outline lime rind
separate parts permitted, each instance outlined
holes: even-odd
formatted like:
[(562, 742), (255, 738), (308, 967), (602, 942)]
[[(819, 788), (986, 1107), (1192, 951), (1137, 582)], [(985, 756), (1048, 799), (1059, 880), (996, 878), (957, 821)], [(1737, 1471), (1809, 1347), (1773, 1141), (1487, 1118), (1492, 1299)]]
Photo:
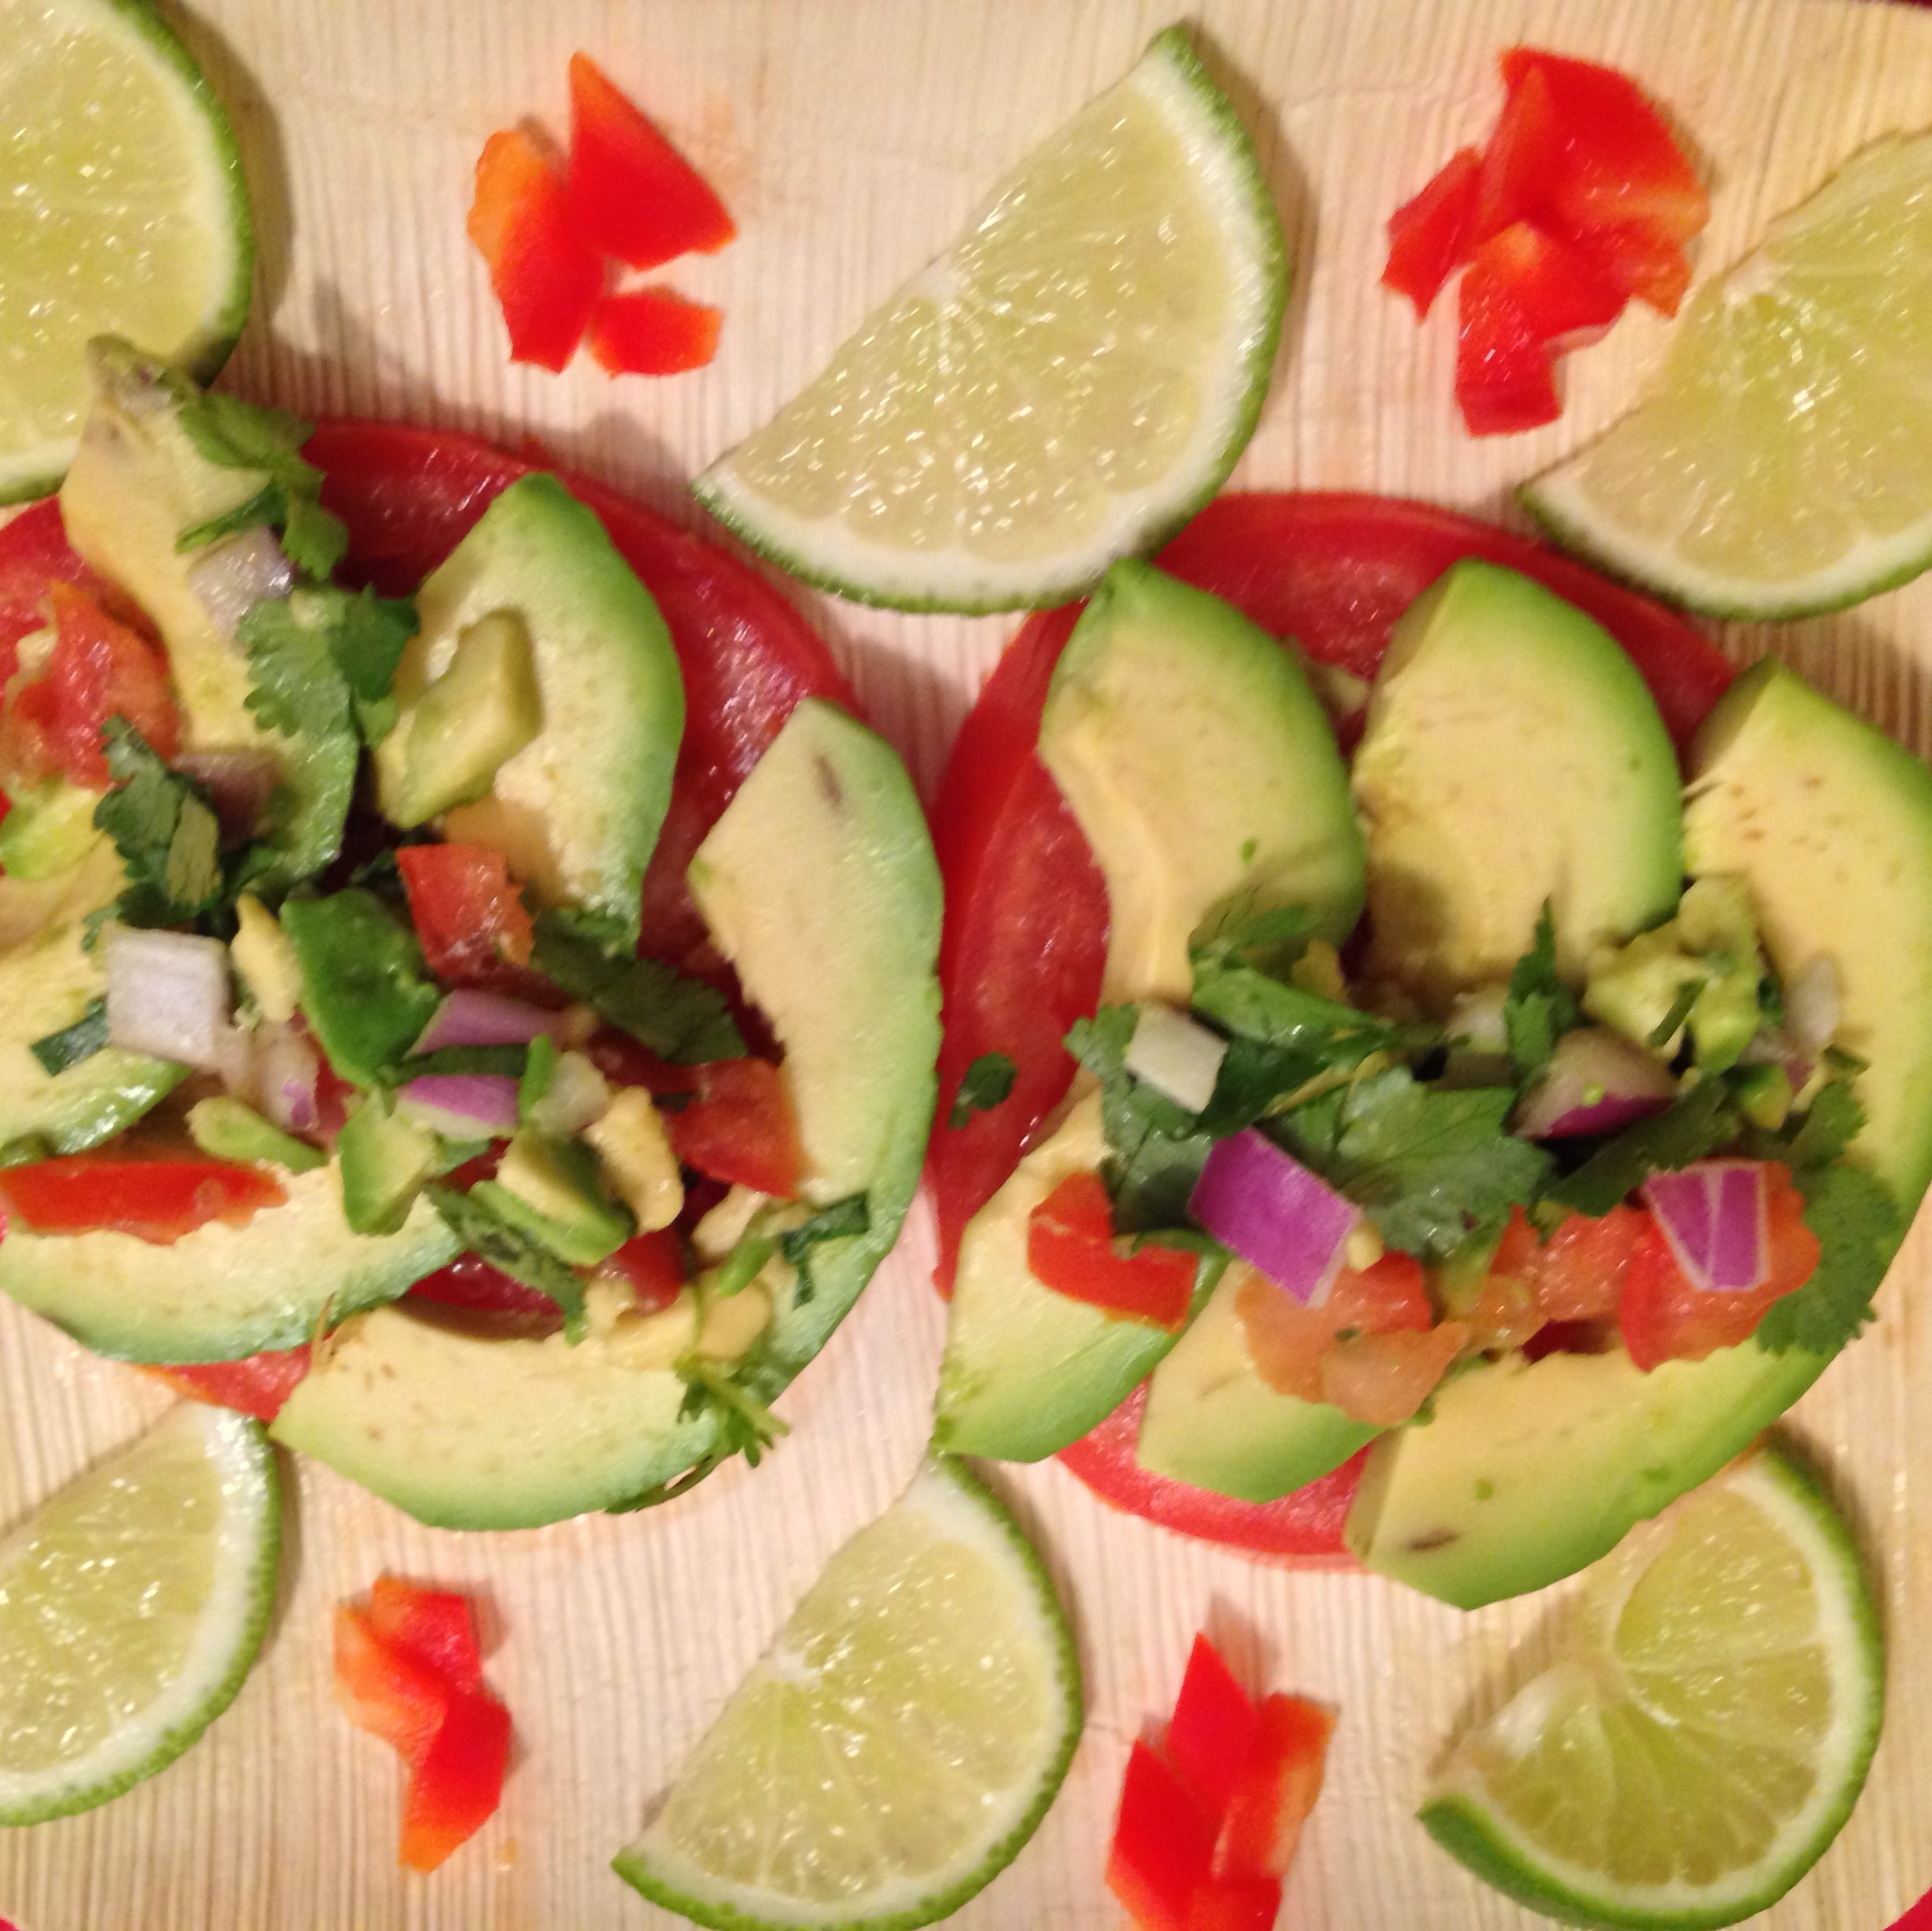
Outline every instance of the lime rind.
[(1014, 1599), (1027, 1606), (1030, 1637), (1051, 1660), (1051, 1676), (1058, 1695), (1058, 1729), (1036, 1761), (1033, 1775), (1005, 1793), (980, 1842), (957, 1860), (962, 1869), (942, 1873), (914, 1895), (886, 1894), (856, 1911), (841, 1903), (817, 1908), (796, 1898), (719, 1884), (664, 1843), (658, 1819), (612, 1860), (614, 1870), (650, 1900), (716, 1931), (915, 1931), (957, 1911), (1009, 1866), (1033, 1836), (1059, 1791), (1077, 1745), (1084, 1718), (1081, 1674), (1073, 1637), (1039, 1555), (1001, 1502), (957, 1458), (934, 1452), (894, 1509), (910, 1507), (931, 1514), (954, 1538), (979, 1551), (1015, 1584)]
[[(61, 0), (62, 9), (98, 28), (119, 32), (158, 71), (178, 87), (183, 125), (203, 133), (208, 144), (200, 176), (208, 200), (200, 212), (216, 252), (206, 301), (193, 333), (181, 343), (142, 345), (182, 368), (205, 385), (220, 372), (245, 325), (251, 305), (256, 242), (241, 151), (230, 116), (190, 54), (150, 0)], [(37, 498), (57, 489), (71, 459), (75, 439), (62, 438), (0, 455), (0, 506)], [(114, 332), (114, 317), (103, 315), (87, 333)], [(83, 342), (73, 345), (78, 369)]]
[[(32, 1775), (0, 1770), (0, 1825), (28, 1824), (96, 1807), (155, 1774), (186, 1750), (233, 1701), (258, 1655), (272, 1607), (279, 1567), (281, 1489), (274, 1452), (259, 1421), (226, 1409), (184, 1401), (116, 1460), (133, 1462), (177, 1431), (197, 1431), (215, 1470), (222, 1495), (223, 1517), (209, 1596), (181, 1667), (154, 1701), (130, 1716), (85, 1757)], [(32, 1518), (17, 1534), (32, 1535)], [(7, 1551), (0, 1549), (0, 1574)]]
[(1718, 1480), (1758, 1506), (1803, 1554), (1818, 1602), (1820, 1645), (1833, 1660), (1831, 1722), (1816, 1754), (1813, 1795), (1782, 1830), (1769, 1855), (1725, 1881), (1698, 1888), (1684, 1884), (1608, 1889), (1601, 1876), (1533, 1843), (1486, 1801), (1479, 1779), (1458, 1752), (1419, 1817), (1435, 1841), (1485, 1883), (1547, 1915), (1571, 1925), (1650, 1931), (1715, 1931), (1765, 1909), (1786, 1894), (1818, 1862), (1844, 1824), (1863, 1787), (1876, 1748), (1883, 1713), (1885, 1674), (1882, 1631), (1863, 1559), (1852, 1532), (1809, 1471), (1788, 1452), (1769, 1445)]
[[(912, 612), (985, 612), (1057, 605), (1085, 592), (1121, 555), (1151, 552), (1190, 520), (1219, 491), (1252, 436), (1264, 404), (1290, 287), (1290, 267), (1279, 219), (1250, 133), (1199, 58), (1183, 26), (1159, 33), (1121, 87), (1137, 88), (1159, 105), (1167, 126), (1185, 141), (1195, 177), (1212, 203), (1237, 283), (1229, 305), (1242, 325), (1214, 356), (1216, 406), (1204, 407), (1189, 445), (1154, 484), (1114, 496), (1100, 532), (1073, 551), (1047, 559), (998, 566), (960, 552), (901, 552), (842, 535), (835, 518), (809, 518), (787, 511), (750, 487), (736, 471), (732, 450), (693, 482), (693, 492), (713, 516), (758, 553), (805, 582), (861, 604)], [(1025, 170), (1024, 161), (987, 197), (981, 216)], [(908, 286), (946, 274), (945, 256)], [(859, 332), (909, 292), (903, 289), (880, 306)]]

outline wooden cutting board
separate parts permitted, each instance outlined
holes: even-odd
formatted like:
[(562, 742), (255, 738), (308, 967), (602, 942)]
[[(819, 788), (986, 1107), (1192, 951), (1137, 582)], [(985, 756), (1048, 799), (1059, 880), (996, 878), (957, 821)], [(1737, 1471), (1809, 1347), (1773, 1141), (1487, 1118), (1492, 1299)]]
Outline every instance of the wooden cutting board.
[[(683, 481), (797, 388), (871, 305), (938, 249), (1004, 167), (1127, 67), (1170, 13), (1144, 0), (206, 0), (183, 28), (238, 119), (263, 230), (257, 313), (231, 371), (241, 393), (296, 410), (392, 415), (544, 443), (557, 455), (695, 524)], [(0, 1911), (31, 1931), (596, 1931), (673, 1923), (627, 1892), (607, 1862), (833, 1547), (888, 1503), (919, 1458), (942, 1332), (923, 1206), (856, 1313), (784, 1403), (793, 1434), (756, 1474), (734, 1467), (661, 1510), (492, 1537), (429, 1532), (317, 1468), (294, 1469), (287, 1577), (264, 1657), (233, 1707), (193, 1751), (159, 1778), (92, 1814), (0, 1836)], [(1701, 263), (1720, 266), (1870, 137), (1932, 121), (1932, 17), (1825, 0), (1202, 0), (1203, 47), (1256, 134), (1298, 264), (1273, 393), (1237, 482), (1381, 489), (1507, 517), (1512, 485), (1593, 433), (1628, 402), (1665, 331), (1641, 312), (1568, 365), (1565, 418), (1532, 436), (1470, 442), (1452, 407), (1453, 318), (1425, 327), (1376, 284), (1386, 215), (1494, 119), (1496, 51), (1523, 39), (1626, 65), (1669, 103), (1708, 161), (1716, 208)], [(1261, 1567), (1111, 1514), (1055, 1465), (994, 1473), (1046, 1550), (1077, 1623), (1090, 1691), (1088, 1729), (1065, 1792), (1032, 1845), (956, 1922), (1069, 1931), (1118, 1923), (1100, 1875), (1126, 1749), (1148, 1714), (1170, 1705), (1193, 1632), (1208, 1625), (1259, 1684), (1311, 1693), (1342, 1712), (1328, 1782), (1292, 1880), (1286, 1920), (1307, 1931), (1496, 1931), (1544, 1922), (1485, 1890), (1433, 1848), (1412, 1817), (1427, 1772), (1454, 1727), (1538, 1656), (1547, 1598), (1463, 1615), (1376, 1580)], [(564, 132), (567, 58), (582, 47), (661, 120), (724, 194), (743, 234), (724, 256), (678, 264), (663, 278), (725, 309), (723, 352), (710, 370), (672, 381), (608, 380), (585, 359), (562, 378), (511, 367), (480, 264), (462, 239), (471, 167), (487, 133), (526, 115)], [(1762, 1925), (1877, 1931), (1932, 1880), (1932, 1458), (1914, 1439), (1932, 1389), (1924, 1225), (1883, 1292), (1884, 1319), (1831, 1369), (1794, 1416), (1860, 1525), (1879, 1574), (1893, 1644), (1887, 1730), (1864, 1800), (1823, 1865)], [(477, 1590), (488, 1606), (491, 1677), (515, 1713), (519, 1750), (502, 1812), (477, 1840), (427, 1880), (395, 1868), (399, 1779), (393, 1757), (341, 1719), (328, 1695), (328, 1611), (384, 1569)], [(9, 1307), (0, 1310), (0, 1519), (10, 1519), (142, 1424), (166, 1398)], [(1007, 621), (894, 617), (796, 592), (930, 795), (958, 719), (1012, 627)], [(1739, 657), (1773, 651), (1923, 752), (1932, 747), (1932, 581), (1832, 619), (1728, 634)]]

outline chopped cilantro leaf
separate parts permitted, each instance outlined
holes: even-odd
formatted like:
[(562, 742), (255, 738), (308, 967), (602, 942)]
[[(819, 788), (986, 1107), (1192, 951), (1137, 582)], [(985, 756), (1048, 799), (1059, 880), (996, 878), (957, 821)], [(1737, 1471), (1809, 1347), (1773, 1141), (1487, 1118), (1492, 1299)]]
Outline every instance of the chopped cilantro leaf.
[(788, 1427), (735, 1378), (729, 1365), (706, 1359), (693, 1350), (679, 1358), (673, 1368), (687, 1384), (685, 1396), (679, 1410), (680, 1420), (693, 1420), (710, 1409), (716, 1411), (721, 1424), (723, 1455), (742, 1452), (748, 1465), (757, 1467), (766, 1450), (788, 1431)]
[(253, 679), (248, 707), (270, 728), (316, 742), (357, 732), (370, 744), (378, 743), (395, 723), (395, 705), (391, 690), (396, 666), (416, 624), (414, 607), (407, 601), (379, 599), (367, 588), (356, 594), (328, 586), (298, 590), (287, 599), (259, 601), (242, 617), (238, 636), (247, 651)]
[(697, 1064), (744, 1056), (745, 1046), (722, 993), (702, 981), (685, 977), (662, 961), (632, 957), (612, 949), (597, 922), (567, 911), (545, 911), (536, 921), (533, 963), (536, 969), (572, 997), (590, 1005), (606, 1020), (630, 1034), (652, 1051), (674, 1064)]
[(1189, 955), (1193, 965), (1247, 965), (1271, 973), (1276, 967), (1285, 967), (1304, 947), (1315, 925), (1309, 912), (1297, 906), (1257, 908), (1252, 893), (1242, 893), (1211, 912), (1189, 937)]
[(1546, 900), (1540, 914), (1532, 946), (1518, 961), (1510, 976), (1503, 1009), (1503, 1020), (1511, 1062), (1519, 1082), (1533, 1078), (1548, 1064), (1557, 1037), (1579, 1024), (1581, 1016), (1574, 999), (1557, 974), (1552, 911)]
[(968, 1066), (960, 1080), (948, 1118), (949, 1127), (957, 1129), (964, 1127), (975, 1113), (998, 1106), (1011, 1095), (1017, 1071), (1012, 1057), (1002, 1053), (994, 1052), (979, 1055)]
[(1858, 1166), (1840, 1163), (1797, 1170), (1793, 1177), (1805, 1198), (1803, 1221), (1820, 1243), (1820, 1261), (1806, 1285), (1773, 1300), (1754, 1333), (1760, 1348), (1777, 1353), (1795, 1346), (1827, 1356), (1836, 1353), (1872, 1316), (1872, 1302), (1902, 1233), (1897, 1207), (1887, 1188), (1876, 1176)]
[(571, 1267), (548, 1248), (507, 1221), (474, 1196), (433, 1184), (424, 1188), (424, 1196), (466, 1248), (507, 1275), (553, 1300), (564, 1317), (566, 1339), (574, 1345), (585, 1337), (586, 1312), (581, 1281)]
[(1701, 1081), (1665, 1110), (1633, 1125), (1601, 1144), (1582, 1164), (1548, 1189), (1548, 1199), (1556, 1207), (1600, 1218), (1608, 1214), (1654, 1172), (1681, 1169), (1708, 1156), (1735, 1139), (1741, 1123), (1724, 1081), (1714, 1078)]
[(397, 1083), (425, 1076), (496, 1076), (522, 1079), (529, 1065), (530, 1048), (524, 1045), (516, 1043), (477, 1046), (451, 1046), (405, 1057), (392, 1068)]
[(283, 548), (297, 567), (320, 581), (328, 578), (346, 549), (346, 530), (340, 520), (320, 507), (320, 473), (298, 453), (310, 433), (309, 426), (286, 412), (249, 404), (224, 392), (187, 392), (179, 399), (179, 420), (182, 430), (204, 458), (219, 467), (262, 473), (264, 483), (245, 503), (182, 531), (175, 543), (179, 551), (196, 548), (242, 529), (262, 525), (281, 526)]
[(1663, 1016), (1646, 1037), (1644, 1043), (1655, 1050), (1667, 1046), (1689, 1019), (1704, 989), (1704, 981), (1694, 979), (1683, 981)]
[(835, 1202), (804, 1222), (780, 1233), (778, 1248), (796, 1274), (794, 1301), (801, 1305), (812, 1299), (816, 1289), (811, 1270), (811, 1251), (822, 1241), (861, 1235), (870, 1229), (871, 1218), (867, 1196), (860, 1192)]
[(1187, 1221), (1187, 1201), (1213, 1142), (1193, 1115), (1126, 1072), (1124, 1058), (1138, 1019), (1136, 1006), (1102, 1007), (1091, 1020), (1078, 1020), (1066, 1035), (1067, 1050), (1103, 1083), (1103, 1132), (1109, 1151), (1103, 1174), (1112, 1198), (1117, 1227), (1126, 1232), (1181, 1226)]
[(81, 1018), (68, 1027), (32, 1041), (29, 1050), (46, 1072), (53, 1076), (105, 1048), (109, 1040), (105, 997), (96, 997), (89, 1002)]
[(527, 1123), (549, 1091), (554, 1079), (559, 1056), (554, 1039), (548, 1035), (540, 1035), (530, 1042), (520, 1078), (518, 1099), (518, 1117), (520, 1124)]
[(112, 914), (129, 925), (155, 926), (185, 924), (218, 903), (222, 895), (219, 820), (204, 794), (191, 780), (170, 769), (133, 726), (118, 715), (108, 719), (103, 728), (109, 769), (117, 785), (102, 797), (93, 814), (94, 825), (110, 836), (125, 864), (128, 882)]

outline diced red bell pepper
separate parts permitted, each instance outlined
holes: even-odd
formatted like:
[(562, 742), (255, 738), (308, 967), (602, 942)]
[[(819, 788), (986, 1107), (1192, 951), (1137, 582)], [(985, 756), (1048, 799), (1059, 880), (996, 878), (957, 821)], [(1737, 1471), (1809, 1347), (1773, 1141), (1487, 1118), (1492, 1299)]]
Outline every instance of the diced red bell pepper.
[(492, 1697), (457, 1690), (451, 1694), (445, 1717), (409, 1779), (399, 1859), (407, 1868), (425, 1873), (436, 1868), (488, 1821), (499, 1806), (508, 1763), (511, 1727), (507, 1708)]
[(1569, 243), (1594, 260), (1601, 273), (1630, 297), (1642, 301), (1666, 317), (1676, 316), (1690, 280), (1690, 266), (1680, 244), (1661, 239), (1650, 231), (1638, 226), (1608, 227), (1564, 231)]
[(1541, 73), (1532, 67), (1509, 90), (1502, 113), (1482, 157), (1470, 240), (1477, 245), (1514, 224), (1539, 214), (1552, 171), (1560, 164), (1566, 149), (1566, 134), (1549, 87)]
[(412, 1767), (422, 1761), (447, 1712), (453, 1687), (440, 1671), (419, 1658), (406, 1655), (377, 1634), (368, 1611), (350, 1604), (338, 1604), (333, 1618), (333, 1687), (336, 1701), (353, 1723), (391, 1746)]
[(717, 194), (646, 116), (609, 81), (588, 56), (580, 52), (569, 63), (573, 122), (567, 192), (571, 213), (578, 233), (590, 246), (635, 268), (653, 268), (691, 251), (714, 253), (733, 239), (737, 230)]
[(1256, 1735), (1236, 1782), (1214, 1850), (1214, 1870), (1222, 1877), (1281, 1880), (1291, 1866), (1303, 1825), (1319, 1794), (1334, 1720), (1331, 1712), (1297, 1697), (1277, 1693), (1263, 1697), (1258, 1705)]
[(474, 1691), (482, 1687), (481, 1652), (470, 1599), (458, 1592), (421, 1588), (384, 1573), (372, 1585), (367, 1619), (374, 1636), (411, 1660), (435, 1671), (455, 1688)]
[(1568, 339), (1605, 328), (1619, 316), (1627, 300), (1627, 291), (1581, 246), (1563, 241), (1527, 221), (1517, 221), (1492, 235), (1480, 245), (1473, 258), (1474, 268), (1486, 268), (1508, 292), (1532, 336), (1559, 350)]
[(1167, 1734), (1165, 1753), (1178, 1776), (1193, 1789), (1202, 1809), (1217, 1828), (1224, 1816), (1256, 1732), (1257, 1716), (1254, 1702), (1236, 1681), (1217, 1649), (1204, 1633), (1196, 1637)]
[(466, 224), (469, 237), (486, 262), (509, 334), (511, 359), (560, 372), (576, 350), (605, 282), (605, 262), (572, 222), (565, 185), (529, 135), (519, 128), (492, 134), (477, 163), (474, 196)]
[(590, 317), (586, 342), (593, 357), (608, 373), (666, 376), (687, 372), (709, 364), (716, 355), (723, 316), (720, 309), (687, 300), (668, 289), (648, 288), (604, 296)]
[(1028, 1224), (1028, 1264), (1035, 1278), (1056, 1293), (1099, 1307), (1111, 1316), (1144, 1321), (1173, 1331), (1186, 1321), (1199, 1266), (1196, 1255), (1151, 1242), (1123, 1253), (1116, 1243), (1110, 1203), (1098, 1173), (1084, 1171), (1067, 1176), (1032, 1209)]
[(678, 1160), (713, 1178), (787, 1199), (796, 1196), (803, 1178), (804, 1161), (796, 1114), (781, 1069), (765, 1059), (747, 1057), (677, 1068), (690, 1097), (680, 1109), (666, 1112), (665, 1125)]
[(1385, 286), (1409, 297), (1421, 319), (1451, 274), (1468, 258), (1474, 224), (1481, 156), (1474, 147), (1459, 150), (1418, 194), (1396, 210), (1388, 220), (1389, 250), (1382, 280)]
[(1215, 1839), (1213, 1830), (1190, 1791), (1161, 1756), (1143, 1739), (1136, 1741), (1129, 1758), (1106, 1875), (1108, 1887), (1141, 1931), (1186, 1931), (1189, 1909), (1194, 1895), (1210, 1878)]
[(0, 721), (0, 772), (8, 784), (23, 786), (62, 775), (91, 790), (106, 791), (112, 782), (101, 736), (107, 720), (118, 715), (128, 720), (163, 758), (172, 758), (179, 747), (179, 715), (169, 689), (166, 661), (159, 649), (131, 627), (113, 619), (86, 592), (57, 582), (47, 592), (57, 640), (45, 665), (36, 676), (15, 690)]
[(37, 1233), (65, 1234), (101, 1230), (121, 1232), (155, 1244), (168, 1244), (212, 1220), (240, 1226), (264, 1207), (281, 1204), (287, 1197), (282, 1184), (262, 1167), (204, 1161), (122, 1160), (82, 1154), (0, 1169), (0, 1210)]
[(676, 1231), (668, 1228), (633, 1237), (608, 1256), (601, 1265), (601, 1271), (620, 1278), (631, 1286), (640, 1311), (647, 1314), (669, 1305), (683, 1289), (686, 1278), (682, 1246)]
[(1193, 1893), (1185, 1922), (1185, 1931), (1271, 1931), (1279, 1911), (1283, 1886), (1278, 1879), (1215, 1877), (1211, 1877)]
[(519, 968), (529, 964), (533, 942), (532, 919), (509, 875), (506, 857), (489, 847), (470, 842), (402, 845), (395, 852), (414, 925), (430, 970), (442, 979), (462, 986), (486, 985), (504, 980), (505, 967)]
[(1471, 436), (1518, 432), (1555, 420), (1561, 413), (1551, 349), (1531, 328), (1507, 282), (1492, 264), (1477, 260), (1464, 273), (1458, 289), (1459, 333), (1455, 394)]

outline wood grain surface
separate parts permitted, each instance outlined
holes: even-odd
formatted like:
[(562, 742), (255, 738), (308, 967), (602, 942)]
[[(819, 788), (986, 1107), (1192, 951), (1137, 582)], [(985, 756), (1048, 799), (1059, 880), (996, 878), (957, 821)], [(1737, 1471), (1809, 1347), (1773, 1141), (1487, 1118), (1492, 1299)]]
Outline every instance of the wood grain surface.
[[(1133, 0), (210, 0), (182, 25), (237, 118), (261, 218), (260, 289), (231, 385), (293, 410), (402, 416), (546, 447), (694, 524), (684, 481), (796, 389), (871, 305), (938, 249), (998, 171), (1133, 61), (1170, 7)], [(607, 1863), (833, 1547), (891, 1499), (920, 1456), (942, 1332), (923, 1204), (857, 1312), (781, 1406), (793, 1433), (758, 1473), (734, 1467), (657, 1512), (489, 1537), (430, 1532), (313, 1465), (293, 1469), (287, 1575), (264, 1661), (204, 1741), (163, 1775), (94, 1813), (0, 1836), (0, 1910), (28, 1931), (597, 1931), (672, 1924), (613, 1877)], [(1202, 44), (1256, 132), (1298, 264), (1273, 393), (1237, 481), (1406, 492), (1511, 520), (1510, 488), (1617, 414), (1659, 350), (1664, 326), (1640, 312), (1569, 364), (1563, 420), (1527, 437), (1469, 441), (1451, 402), (1453, 316), (1427, 324), (1376, 286), (1383, 220), (1455, 147), (1484, 137), (1498, 104), (1493, 55), (1518, 39), (1612, 60), (1644, 77), (1699, 144), (1715, 192), (1700, 267), (1720, 266), (1870, 137), (1932, 120), (1932, 18), (1903, 8), (1792, 0), (1201, 0)], [(1205, 1623), (1256, 1682), (1329, 1699), (1342, 1712), (1327, 1786), (1292, 1880), (1284, 1919), (1305, 1931), (1498, 1931), (1544, 1922), (1482, 1888), (1435, 1849), (1412, 1819), (1423, 1779), (1452, 1729), (1537, 1659), (1548, 1599), (1463, 1615), (1374, 1579), (1261, 1567), (1111, 1514), (1053, 1465), (993, 1473), (1042, 1542), (1076, 1621), (1088, 1679), (1089, 1723), (1064, 1795), (1017, 1864), (955, 1920), (962, 1925), (1076, 1931), (1119, 1923), (1100, 1877), (1125, 1750), (1147, 1714), (1170, 1704), (1192, 1632)], [(489, 132), (528, 115), (564, 132), (567, 58), (583, 47), (660, 118), (723, 192), (742, 229), (736, 246), (662, 277), (725, 309), (722, 353), (711, 369), (665, 383), (514, 369), (462, 226), (474, 159)], [(1887, 1730), (1864, 1800), (1819, 1869), (1761, 1923), (1784, 1931), (1878, 1931), (1932, 1881), (1932, 1461), (1918, 1436), (1932, 1387), (1923, 1224), (1884, 1289), (1882, 1321), (1833, 1368), (1794, 1416), (1859, 1521), (1881, 1578), (1893, 1648)], [(487, 1604), (490, 1677), (515, 1715), (519, 1751), (502, 1810), (478, 1839), (426, 1880), (395, 1866), (400, 1780), (393, 1756), (342, 1720), (328, 1698), (328, 1611), (385, 1569), (477, 1590)], [(167, 1398), (9, 1307), (0, 1311), (0, 1519), (10, 1519), (142, 1424)], [(874, 613), (804, 593), (802, 599), (929, 795), (953, 730), (1011, 624)], [(1923, 752), (1932, 744), (1932, 583), (1826, 620), (1727, 635), (1740, 658), (1773, 651)]]

